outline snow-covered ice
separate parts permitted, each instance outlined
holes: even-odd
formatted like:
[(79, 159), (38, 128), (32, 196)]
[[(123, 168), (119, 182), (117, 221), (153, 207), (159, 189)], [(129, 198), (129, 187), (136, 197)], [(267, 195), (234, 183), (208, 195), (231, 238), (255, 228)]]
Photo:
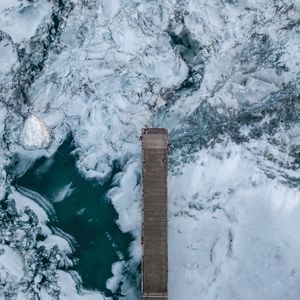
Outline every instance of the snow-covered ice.
[(26, 150), (27, 149), (34, 149), (45, 148), (49, 146), (51, 141), (51, 135), (50, 131), (46, 125), (37, 117), (33, 115), (31, 115), (25, 120), (23, 128), (20, 134), (20, 142)]
[(15, 43), (19, 43), (27, 39), (28, 39), (34, 35), (38, 26), (42, 21), (45, 16), (51, 12), (51, 6), (50, 1), (45, 0), (35, 1), (30, 1), (24, 0), (20, 1), (16, 0), (5, 0), (0, 2), (0, 29), (9, 34)]
[(198, 299), (199, 295), (206, 299), (297, 299), (300, 292), (297, 282), (300, 275), (296, 267), (300, 262), (300, 257), (296, 251), (299, 247), (299, 240), (295, 237), (295, 233), (300, 225), (297, 217), (300, 207), (300, 194), (297, 188), (290, 188), (275, 179), (268, 178), (255, 162), (255, 158), (245, 146), (240, 146), (230, 143), (208, 150), (199, 151), (197, 163), (187, 164), (182, 170), (182, 174), (170, 177), (170, 233), (170, 299)]
[[(300, 167), (299, 163), (300, 143), (299, 134), (300, 50), (299, 23), (300, 4), (296, 0), (266, 1), (243, 0), (229, 1), (168, 0), (164, 1), (116, 0), (13, 1), (1, 0), (0, 8), (0, 199), (15, 199), (19, 214), (15, 213), (15, 218), (25, 218), (27, 205), (38, 215), (38, 222), (47, 236), (43, 242), (49, 252), (56, 243), (63, 256), (72, 251), (68, 238), (51, 232), (46, 223), (51, 210), (42, 198), (27, 191), (20, 192), (13, 189), (9, 167), (15, 153), (33, 160), (42, 155), (52, 154), (71, 131), (78, 156), (77, 166), (84, 176), (103, 182), (111, 174), (114, 162), (118, 162), (122, 170), (116, 176), (109, 197), (119, 216), (117, 222), (123, 232), (131, 232), (136, 239), (130, 246), (132, 258), (126, 265), (121, 261), (112, 266), (113, 277), (107, 281), (107, 287), (115, 292), (122, 281), (122, 292), (127, 300), (136, 300), (136, 293), (132, 278), (124, 281), (124, 268), (135, 270), (140, 261), (140, 137), (142, 127), (167, 127), (170, 134), (169, 217), (170, 299), (245, 300), (259, 299), (276, 300), (299, 298), (300, 263), (298, 229)], [(76, 289), (76, 275), (55, 269), (51, 288), (40, 287), (41, 299), (51, 299), (51, 293), (60, 293), (60, 299), (105, 299), (102, 292), (80, 294)], [(22, 277), (21, 264), (17, 262), (9, 271), (9, 282), (18, 282), (17, 273)], [(72, 184), (56, 192), (56, 201), (60, 201), (76, 187)], [(12, 252), (29, 262), (30, 257), (16, 252), (13, 246), (0, 246), (7, 249), (0, 259)], [(53, 264), (57, 250), (53, 251)]]

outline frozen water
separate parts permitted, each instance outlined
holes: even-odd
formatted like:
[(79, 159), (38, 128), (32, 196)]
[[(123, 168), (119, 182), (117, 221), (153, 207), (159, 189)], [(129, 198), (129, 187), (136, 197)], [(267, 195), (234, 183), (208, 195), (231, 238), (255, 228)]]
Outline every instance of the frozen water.
[(51, 137), (50, 132), (46, 125), (37, 117), (33, 115), (31, 115), (25, 120), (24, 125), (20, 135), (20, 142), (24, 147), (26, 149), (36, 149), (47, 148), (49, 145), (51, 141)]
[[(295, 230), (299, 225), (297, 219), (300, 201), (300, 196), (298, 188), (290, 188), (283, 184), (277, 179), (268, 178), (256, 163), (253, 154), (245, 147), (229, 143), (208, 151), (204, 150), (200, 152), (196, 163), (186, 165), (181, 171), (182, 175), (170, 176), (170, 192), (169, 196), (171, 201), (170, 212), (170, 299), (181, 299), (185, 297), (196, 300), (199, 293), (208, 299), (249, 299), (253, 298), (280, 299), (296, 299), (300, 292), (297, 283), (299, 275), (295, 268), (300, 258), (294, 251), (299, 247), (299, 241), (293, 237)], [(262, 286), (261, 282), (269, 282)], [(181, 274), (180, 279), (176, 274)]]
[[(92, 0), (36, 1), (0, 1), (0, 36), (0, 197), (13, 193), (17, 207), (25, 201), (17, 192), (11, 190), (12, 170), (25, 172), (31, 163), (14, 166), (16, 155), (32, 158), (30, 163), (42, 155), (51, 156), (71, 131), (78, 156), (77, 167), (84, 176), (102, 183), (112, 175), (114, 163), (118, 162), (122, 170), (114, 179), (115, 185), (109, 193), (109, 197), (118, 214), (117, 223), (124, 232), (131, 232), (136, 240), (129, 246), (132, 257), (124, 279), (120, 261), (112, 266), (113, 277), (106, 284), (114, 291), (122, 280), (122, 292), (128, 300), (137, 299), (135, 288), (139, 279), (135, 272), (140, 261), (140, 135), (142, 126), (159, 126), (169, 128), (171, 144), (169, 190), (170, 214), (170, 299), (271, 299), (297, 299), (300, 292), (298, 287), (300, 260), (296, 250), (300, 241), (297, 236), (300, 174), (299, 116), (300, 56), (299, 19), (300, 5), (295, 0), (267, 1), (242, 0), (238, 1), (156, 0), (96, 1)], [(82, 298), (76, 291), (76, 277), (59, 270), (56, 274), (61, 287), (61, 297), (68, 297), (65, 292), (70, 289), (70, 298)], [(32, 201), (27, 202), (37, 214), (42, 228), (46, 233), (45, 212)], [(57, 192), (59, 201), (72, 190), (65, 187)], [(49, 237), (44, 241), (51, 245), (57, 243), (64, 248), (63, 242)], [(42, 287), (39, 292), (44, 300), (49, 296), (49, 291)], [(53, 281), (51, 291), (55, 294), (56, 286)]]
[(30, 1), (24, 0), (20, 1), (16, 0), (2, 0), (0, 6), (0, 29), (9, 34), (15, 43), (19, 43), (33, 36), (38, 26), (42, 21), (45, 16), (51, 12), (51, 6), (50, 1), (45, 0), (35, 1)]

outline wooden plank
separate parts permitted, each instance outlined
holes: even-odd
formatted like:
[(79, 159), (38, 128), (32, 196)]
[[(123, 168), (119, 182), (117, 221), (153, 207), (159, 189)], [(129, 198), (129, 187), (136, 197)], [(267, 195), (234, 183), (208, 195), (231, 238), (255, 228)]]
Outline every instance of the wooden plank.
[(142, 130), (143, 161), (142, 170), (143, 176), (142, 180), (143, 188), (143, 239), (143, 275), (142, 273), (143, 300), (168, 300), (168, 268), (167, 217), (168, 213), (167, 208), (167, 162), (168, 140), (167, 131), (162, 128), (147, 128)]
[(145, 128), (141, 131), (143, 131), (143, 134), (152, 133), (165, 133), (166, 131), (166, 129), (164, 128)]

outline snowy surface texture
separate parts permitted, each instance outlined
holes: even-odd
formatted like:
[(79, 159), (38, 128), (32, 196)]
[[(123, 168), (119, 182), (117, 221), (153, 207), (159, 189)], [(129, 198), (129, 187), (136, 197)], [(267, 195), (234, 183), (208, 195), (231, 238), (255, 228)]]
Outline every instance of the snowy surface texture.
[(22, 144), (25, 149), (38, 149), (48, 147), (51, 141), (50, 136), (50, 134), (48, 129), (46, 126), (40, 119), (33, 115), (31, 115), (25, 120), (24, 125), (20, 135), (20, 143)]
[[(117, 185), (110, 193), (110, 198), (119, 214), (118, 224), (124, 232), (132, 232), (137, 239), (132, 245), (132, 266), (140, 262), (140, 173), (140, 147), (139, 136), (143, 127), (167, 127), (171, 142), (169, 188), (170, 300), (241, 300), (294, 300), (300, 298), (300, 238), (298, 233), (300, 226), (300, 94), (300, 0), (213, 0), (209, 1), (191, 0), (110, 0), (0, 0), (0, 198), (9, 199), (1, 206), (0, 271), (0, 298), (9, 299), (46, 299), (104, 299), (100, 293), (78, 292), (76, 288), (76, 275), (65, 272), (64, 267), (72, 264), (67, 237), (51, 233), (45, 224), (51, 209), (44, 200), (25, 191), (15, 191), (6, 170), (14, 153), (20, 152), (35, 159), (49, 146), (48, 153), (55, 150), (68, 133), (72, 132), (79, 155), (78, 167), (85, 176), (96, 178), (101, 182), (111, 173), (113, 161), (119, 161), (124, 170), (114, 178)], [(122, 275), (122, 262), (112, 265), (114, 277), (107, 282), (108, 289), (116, 290)], [(130, 282), (123, 284), (124, 299), (136, 300)], [(43, 248), (38, 247), (38, 226), (48, 237)], [(37, 258), (41, 261), (49, 256), (47, 268), (31, 264)], [(7, 214), (14, 217), (15, 223), (9, 223)]]

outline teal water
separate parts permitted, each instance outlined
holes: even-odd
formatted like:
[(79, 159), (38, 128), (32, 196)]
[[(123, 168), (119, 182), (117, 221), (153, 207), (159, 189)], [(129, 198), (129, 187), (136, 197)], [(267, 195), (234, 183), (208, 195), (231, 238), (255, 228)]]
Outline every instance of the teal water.
[[(95, 180), (88, 180), (81, 175), (76, 167), (76, 155), (73, 153), (75, 149), (70, 138), (64, 142), (53, 156), (49, 158), (44, 157), (37, 160), (31, 168), (22, 176), (16, 179), (16, 184), (39, 193), (47, 199), (52, 202), (55, 209), (57, 220), (50, 225), (58, 227), (75, 238), (77, 245), (74, 255), (78, 258), (78, 262), (74, 269), (79, 273), (82, 279), (84, 288), (91, 289), (96, 289), (105, 292), (106, 296), (111, 296), (110, 292), (106, 290), (105, 284), (108, 278), (112, 277), (111, 268), (112, 264), (121, 258), (125, 260), (129, 258), (128, 248), (132, 238), (130, 234), (125, 234), (121, 232), (116, 223), (118, 216), (112, 204), (107, 200), (106, 195), (107, 191), (112, 187), (112, 180), (115, 174), (119, 172), (120, 168), (115, 164), (112, 174), (102, 186)], [(61, 196), (65, 194), (65, 199)]]

